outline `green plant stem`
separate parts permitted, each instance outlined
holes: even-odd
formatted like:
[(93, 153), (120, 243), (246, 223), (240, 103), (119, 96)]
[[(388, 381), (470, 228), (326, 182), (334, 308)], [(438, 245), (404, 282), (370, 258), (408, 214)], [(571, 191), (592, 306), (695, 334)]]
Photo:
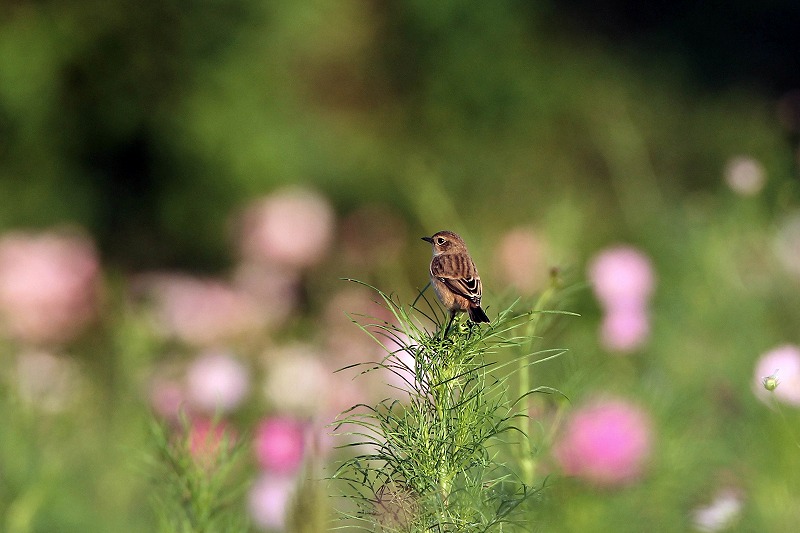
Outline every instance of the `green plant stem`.
[[(437, 405), (438, 426), (444, 430), (445, 434), (440, 435), (439, 438), (442, 443), (448, 438), (447, 430), (450, 426), (448, 419), (449, 403), (449, 399), (452, 393), (451, 370), (447, 362), (443, 359), (442, 376), (444, 383), (437, 387), (438, 392), (436, 401)], [(452, 473), (450, 468), (451, 462), (447, 456), (448, 451), (446, 446), (442, 446), (442, 459), (439, 474), (439, 486), (440, 496), (444, 509), (448, 508), (446, 504), (449, 498), (452, 487)]]
[[(525, 424), (525, 433), (527, 437), (523, 446), (519, 446), (519, 462), (521, 466), (524, 482), (528, 485), (532, 485), (534, 481), (536, 462), (534, 458), (534, 448), (531, 441), (535, 421), (530, 417), (534, 400), (532, 395), (528, 394), (530, 390), (530, 370), (527, 357), (519, 357), (519, 385), (518, 396), (528, 395), (522, 405)], [(540, 321), (541, 313), (550, 303), (558, 288), (558, 282), (557, 273), (552, 272), (549, 285), (539, 297), (532, 311), (533, 317), (527, 326), (526, 335), (528, 339), (527, 353), (532, 353), (537, 331)]]

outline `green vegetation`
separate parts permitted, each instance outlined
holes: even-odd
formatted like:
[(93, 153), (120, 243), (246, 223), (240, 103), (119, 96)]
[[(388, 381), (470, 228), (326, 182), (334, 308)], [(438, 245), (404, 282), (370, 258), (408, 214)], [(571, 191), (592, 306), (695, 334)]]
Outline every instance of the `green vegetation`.
[[(12, 533), (142, 533), (172, 526), (177, 530), (313, 531), (349, 525), (340, 515), (372, 520), (365, 506), (338, 496), (344, 471), (361, 498), (387, 497), (426, 526), (465, 522), (513, 530), (515, 524), (554, 533), (666, 531), (792, 531), (800, 520), (799, 394), (794, 369), (800, 319), (800, 211), (797, 159), (800, 108), (795, 94), (777, 94), (766, 79), (719, 75), (692, 69), (713, 63), (717, 50), (695, 49), (645, 25), (640, 49), (584, 28), (569, 12), (581, 2), (259, 1), (46, 0), (6, 2), (0, 9), (0, 531)], [(436, 302), (422, 316), (409, 305), (427, 281), (430, 249), (418, 238), (446, 228), (463, 236), (481, 273), (489, 326), (457, 329), (447, 340), (435, 334)], [(183, 422), (205, 427), (212, 419), (228, 430), (240, 453), (216, 456), (231, 477), (218, 478), (186, 448)], [(365, 449), (329, 435), (335, 416), (355, 405), (370, 406), (362, 423), (379, 426), (387, 447)], [(582, 447), (581, 419), (604, 419), (607, 441), (631, 446)], [(347, 315), (374, 335), (387, 334), (417, 362), (394, 363)], [(603, 252), (615, 252), (623, 273), (607, 287), (594, 269)], [(701, 31), (729, 36), (732, 50), (750, 38), (720, 19)], [(731, 5), (757, 22), (771, 7)], [(342, 278), (358, 279), (393, 295), (388, 300)], [(787, 25), (798, 17), (796, 6), (778, 9)], [(579, 318), (543, 313), (547, 309), (573, 311)], [(553, 268), (568, 290), (552, 288)], [(525, 394), (540, 387), (560, 394)], [(199, 490), (180, 492), (182, 481)]]

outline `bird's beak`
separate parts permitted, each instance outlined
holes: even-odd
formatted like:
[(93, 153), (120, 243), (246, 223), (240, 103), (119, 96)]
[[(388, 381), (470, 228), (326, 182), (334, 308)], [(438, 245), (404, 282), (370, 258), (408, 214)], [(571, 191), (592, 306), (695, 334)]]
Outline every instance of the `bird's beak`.
[(425, 236), (427, 237), (422, 237), (421, 239), (428, 242), (432, 244), (433, 242), (433, 241), (432, 237), (429, 237)]

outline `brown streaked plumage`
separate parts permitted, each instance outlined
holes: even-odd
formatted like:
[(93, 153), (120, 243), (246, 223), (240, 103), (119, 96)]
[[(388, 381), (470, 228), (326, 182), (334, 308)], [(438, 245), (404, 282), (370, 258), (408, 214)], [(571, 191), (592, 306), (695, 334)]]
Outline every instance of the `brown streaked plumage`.
[(482, 287), (480, 277), (463, 240), (456, 234), (450, 231), (440, 231), (429, 237), (422, 237), (422, 239), (432, 244), (433, 256), (430, 266), (431, 283), (439, 300), (450, 311), (450, 323), (454, 318), (458, 312), (467, 312), (472, 322), (490, 322), (481, 307)]

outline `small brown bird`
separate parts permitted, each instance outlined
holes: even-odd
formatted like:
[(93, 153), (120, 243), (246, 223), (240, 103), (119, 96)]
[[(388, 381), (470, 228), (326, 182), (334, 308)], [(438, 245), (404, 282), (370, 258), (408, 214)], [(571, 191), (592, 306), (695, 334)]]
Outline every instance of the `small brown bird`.
[(430, 273), (431, 283), (439, 300), (450, 311), (450, 321), (446, 330), (450, 327), (457, 313), (462, 312), (468, 312), (470, 320), (477, 323), (490, 321), (481, 307), (482, 287), (478, 272), (463, 240), (456, 234), (450, 231), (440, 231), (429, 237), (421, 237), (432, 244), (433, 256), (430, 266)]

